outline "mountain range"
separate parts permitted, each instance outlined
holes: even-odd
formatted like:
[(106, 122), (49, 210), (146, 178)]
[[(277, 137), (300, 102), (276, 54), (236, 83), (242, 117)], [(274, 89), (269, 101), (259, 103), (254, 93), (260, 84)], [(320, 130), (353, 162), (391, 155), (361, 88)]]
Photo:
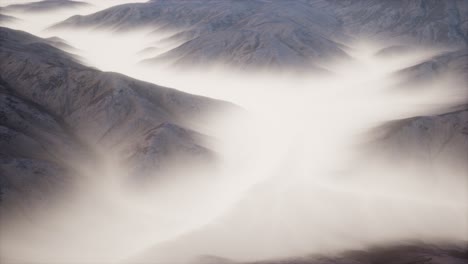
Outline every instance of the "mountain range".
[[(412, 83), (416, 87), (430, 86), (431, 82), (448, 76), (457, 78), (462, 104), (444, 108), (441, 114), (432, 114), (391, 121), (377, 127), (374, 132), (379, 135), (369, 144), (382, 156), (399, 161), (398, 166), (415, 157), (430, 173), (441, 161), (465, 173), (468, 169), (468, 0), (398, 0), (390, 1), (368, 0), (308, 0), (286, 1), (262, 0), (154, 0), (148, 2), (119, 5), (88, 15), (76, 15), (54, 25), (49, 29), (58, 30), (88, 29), (111, 30), (120, 33), (148, 27), (153, 33), (172, 32), (167, 39), (179, 45), (155, 57), (149, 55), (142, 61), (148, 65), (169, 62), (177, 66), (202, 66), (221, 64), (243, 68), (279, 68), (288, 70), (309, 69), (328, 72), (327, 62), (337, 59), (352, 60), (352, 43), (364, 39), (381, 43), (385, 48), (377, 56), (389, 56), (412, 53), (418, 47), (449, 47), (450, 50), (393, 73), (405, 84)], [(190, 94), (131, 78), (118, 73), (102, 71), (82, 64), (79, 57), (72, 54), (74, 48), (60, 37), (41, 38), (22, 31), (0, 27), (0, 191), (2, 218), (17, 208), (30, 208), (53, 200), (56, 194), (69, 191), (84, 174), (99, 177), (100, 167), (110, 159), (128, 170), (119, 172), (133, 182), (156, 180), (172, 169), (174, 163), (188, 167), (198, 164), (216, 164), (217, 152), (210, 148), (210, 126), (207, 118), (212, 114), (238, 108), (230, 103)], [(249, 263), (436, 263), (440, 260), (458, 264), (467, 261), (466, 248), (425, 245), (390, 247), (344, 253), (343, 257), (310, 256)], [(61, 6), (78, 7), (87, 3), (74, 1), (48, 0), (4, 7), (1, 11), (40, 12)], [(240, 263), (214, 256), (206, 256), (199, 263)], [(247, 206), (254, 220), (261, 221), (268, 213)], [(293, 209), (286, 205), (282, 213), (294, 220)], [(216, 233), (233, 238), (234, 229)], [(264, 233), (255, 236), (275, 244)], [(264, 198), (259, 205), (271, 205), (271, 200)], [(15, 18), (2, 14), (2, 22)], [(337, 205), (347, 204), (346, 196)], [(268, 185), (262, 191), (271, 192)], [(448, 216), (441, 214), (441, 222)], [(388, 226), (392, 226), (392, 219), (388, 219)], [(292, 226), (287, 233), (295, 233)], [(197, 230), (193, 237), (198, 241)], [(366, 211), (359, 206), (356, 211)], [(85, 163), (89, 168), (79, 166)]]
[(178, 65), (220, 63), (245, 67), (246, 65), (274, 67), (307, 66), (314, 68), (325, 68), (322, 62), (338, 58), (347, 58), (348, 43), (361, 38), (383, 41), (388, 44), (405, 42), (421, 45), (447, 45), (462, 47), (468, 44), (467, 5), (466, 1), (459, 0), (437, 1), (411, 0), (385, 1), (372, 0), (342, 1), (327, 0), (269, 1), (262, 0), (246, 1), (220, 0), (196, 1), (154, 0), (146, 3), (126, 4), (112, 7), (93, 14), (83, 16), (77, 15), (57, 24), (52, 28), (98, 28), (124, 31), (147, 27), (157, 30), (171, 30), (175, 32), (169, 39), (180, 41), (180, 45), (154, 58), (149, 58), (144, 62), (157, 62), (161, 60), (168, 60)]

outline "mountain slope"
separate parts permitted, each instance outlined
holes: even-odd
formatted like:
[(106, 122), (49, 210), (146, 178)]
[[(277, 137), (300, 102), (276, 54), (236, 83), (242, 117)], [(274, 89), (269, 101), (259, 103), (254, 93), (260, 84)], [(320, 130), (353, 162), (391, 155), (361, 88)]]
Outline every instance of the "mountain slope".
[(1, 199), (7, 204), (11, 203), (18, 207), (17, 201), (24, 205), (38, 201), (48, 201), (48, 194), (65, 191), (70, 187), (72, 170), (65, 160), (73, 158), (73, 152), (77, 155), (87, 152), (85, 146), (81, 144), (63, 121), (39, 105), (19, 95), (1, 78), (0, 91), (0, 186)]
[(336, 41), (346, 38), (340, 31), (339, 22), (327, 13), (321, 12), (300, 1), (293, 2), (267, 1), (229, 1), (211, 0), (209, 1), (153, 1), (146, 3), (119, 5), (87, 16), (74, 16), (58, 24), (53, 28), (82, 27), (93, 27), (120, 30), (129, 30), (136, 27), (150, 27), (161, 30), (175, 30), (179, 32), (170, 38), (184, 43), (156, 59), (168, 59), (180, 64), (219, 63), (228, 63), (232, 65), (285, 66), (305, 65), (309, 63), (319, 67), (321, 60), (338, 57), (346, 58), (345, 47)]
[(466, 46), (468, 43), (468, 2), (461, 0), (449, 0), (445, 1), (429, 0), (401, 0), (391, 1), (369, 0), (346, 1), (336, 0), (311, 0), (310, 3), (317, 8), (331, 12), (340, 19), (347, 33), (357, 37), (367, 37), (380, 39), (386, 43), (393, 42), (409, 41), (410, 43), (437, 45), (443, 44), (447, 45), (462, 45)]
[[(36, 171), (50, 178), (50, 184), (64, 180), (67, 171), (74, 172), (73, 163), (83, 156), (88, 160), (99, 159), (97, 153), (104, 151), (115, 156), (117, 160), (129, 167), (129, 176), (143, 175), (150, 177), (165, 168), (165, 164), (173, 157), (186, 162), (207, 161), (213, 158), (214, 154), (202, 144), (205, 137), (192, 129), (204, 127), (203, 118), (205, 113), (226, 108), (224, 103), (135, 80), (119, 74), (102, 72), (79, 64), (72, 56), (48, 44), (48, 40), (41, 39), (26, 33), (5, 28), (0, 28), (1, 104), (1, 152), (2, 162), (1, 171), (2, 192), (7, 196), (23, 188), (26, 193), (37, 187), (28, 186), (35, 184), (26, 178), (35, 177)], [(22, 186), (24, 182), (28, 187)]]
[(377, 140), (377, 150), (395, 157), (399, 157), (400, 161), (417, 161), (432, 167), (437, 164), (445, 164), (453, 168), (457, 168), (464, 176), (468, 171), (467, 161), (468, 155), (468, 49), (462, 49), (455, 51), (447, 52), (397, 72), (396, 76), (402, 79), (404, 84), (410, 84), (423, 89), (440, 80), (448, 79), (453, 82), (448, 84), (447, 88), (457, 88), (457, 95), (461, 104), (450, 107), (438, 115), (419, 116), (387, 123), (378, 129), (383, 133)]
[(322, 62), (335, 58), (346, 58), (347, 47), (343, 44), (353, 39), (368, 38), (384, 41), (389, 44), (407, 43), (425, 45), (439, 45), (466, 46), (468, 42), (467, 3), (461, 0), (437, 1), (412, 1), (408, 0), (388, 1), (369, 0), (349, 1), (322, 0), (272, 1), (241, 1), (221, 0), (199, 1), (165, 1), (156, 0), (145, 3), (120, 5), (86, 16), (74, 16), (54, 26), (54, 28), (86, 27), (119, 30), (131, 30), (138, 27), (148, 27), (160, 30), (173, 30), (178, 32), (169, 39), (182, 43), (177, 47), (154, 58), (150, 58), (145, 62), (158, 62), (162, 60), (168, 60), (179, 65), (190, 64), (225, 63), (232, 65), (248, 65), (274, 67), (302, 66), (307, 65), (322, 67)]
[(457, 50), (444, 53), (410, 67), (397, 72), (397, 76), (409, 82), (430, 82), (445, 75), (450, 74), (454, 75), (456, 78), (460, 78), (463, 82), (459, 83), (462, 85), (468, 90), (468, 48), (467, 48)]

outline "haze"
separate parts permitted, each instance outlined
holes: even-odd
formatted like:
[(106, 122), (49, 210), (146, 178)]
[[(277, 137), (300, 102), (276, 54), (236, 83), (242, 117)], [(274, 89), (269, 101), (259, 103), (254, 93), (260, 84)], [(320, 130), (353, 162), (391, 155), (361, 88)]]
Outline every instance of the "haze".
[[(141, 29), (130, 32), (113, 32), (102, 29), (86, 30), (53, 30), (48, 27), (74, 14), (87, 14), (124, 1), (93, 1), (91, 6), (82, 9), (46, 13), (38, 15), (12, 13), (19, 21), (8, 23), (8, 27), (26, 31), (44, 38), (58, 36), (75, 49), (68, 50), (87, 65), (190, 93), (230, 102), (239, 107), (240, 111), (207, 118), (211, 122), (200, 130), (214, 140), (206, 143), (219, 154), (220, 160), (216, 168), (185, 168), (183, 164), (174, 164), (176, 171), (142, 191), (126, 184), (125, 173), (127, 169), (113, 160), (113, 154), (102, 149), (102, 164), (80, 164), (84, 180), (61, 203), (35, 215), (33, 219), (21, 219), (2, 227), (0, 255), (13, 263), (28, 262), (61, 263), (72, 261), (79, 263), (128, 263), (151, 261), (187, 263), (201, 255), (215, 255), (239, 261), (248, 261), (363, 248), (378, 243), (406, 240), (437, 241), (466, 241), (468, 237), (468, 179), (464, 170), (442, 162), (434, 163), (430, 171), (414, 161), (415, 166), (401, 167), (367, 149), (367, 145), (379, 136), (373, 130), (389, 121), (418, 116), (444, 113), (449, 109), (466, 103), (466, 91), (462, 80), (454, 74), (440, 77), (429, 86), (420, 87), (417, 83), (405, 82), (395, 72), (426, 60), (451, 48), (421, 47), (410, 55), (385, 57), (375, 55), (387, 45), (367, 40), (357, 40), (346, 43), (350, 59), (321, 62), (327, 73), (303, 70), (244, 70), (219, 63), (202, 68), (173, 66), (168, 60), (152, 66), (144, 63), (144, 59), (155, 56), (180, 45), (177, 41), (166, 41), (176, 32)], [(18, 1), (1, 1), (5, 5)]]

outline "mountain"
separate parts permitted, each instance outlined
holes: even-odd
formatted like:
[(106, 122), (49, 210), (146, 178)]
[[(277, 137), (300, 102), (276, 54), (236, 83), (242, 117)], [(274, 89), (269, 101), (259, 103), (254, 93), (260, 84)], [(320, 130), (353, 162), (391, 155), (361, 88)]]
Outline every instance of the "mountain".
[(20, 95), (5, 82), (2, 77), (0, 85), (0, 179), (0, 200), (5, 201), (7, 205), (11, 202), (21, 201), (23, 203), (32, 203), (32, 201), (48, 201), (48, 195), (59, 191), (66, 191), (72, 180), (71, 175), (71, 170), (64, 159), (72, 157), (72, 150), (76, 153), (85, 152), (86, 149), (61, 119), (38, 104)]
[(448, 52), (437, 56), (408, 68), (399, 71), (397, 75), (408, 82), (425, 86), (441, 78), (448, 78), (460, 81), (450, 85), (458, 86), (461, 100), (465, 102), (461, 105), (452, 107), (443, 114), (430, 116), (421, 116), (397, 121), (387, 126), (391, 128), (382, 141), (389, 145), (391, 149), (396, 149), (401, 153), (405, 153), (408, 155), (419, 153), (418, 156), (425, 156), (425, 159), (432, 162), (436, 159), (440, 159), (455, 166), (462, 166), (463, 171), (468, 171), (468, 167), (465, 161), (468, 160), (468, 48)]
[(47, 197), (52, 190), (62, 190), (66, 188), (55, 188), (54, 185), (65, 185), (81, 174), (75, 162), (101, 163), (103, 157), (99, 153), (106, 152), (105, 157), (115, 156), (119, 163), (129, 167), (129, 177), (137, 180), (139, 175), (150, 178), (161, 173), (173, 157), (187, 166), (198, 161), (208, 162), (214, 159), (215, 154), (202, 144), (207, 136), (193, 129), (206, 127), (203, 122), (206, 113), (227, 108), (228, 104), (139, 81), (116, 73), (104, 72), (81, 65), (69, 54), (49, 44), (50, 40), (36, 37), (27, 33), (0, 27), (0, 66), (2, 70), (0, 76), (1, 99), (0, 108), (0, 181), (3, 200), (10, 200), (17, 196), (23, 197), (25, 201), (42, 200), (33, 198), (28, 200), (29, 195)]
[(438, 45), (442, 44), (467, 46), (468, 42), (468, 23), (466, 23), (468, 16), (468, 3), (463, 0), (448, 0), (444, 1), (430, 0), (399, 0), (391, 1), (369, 0), (359, 0), (355, 1), (351, 0), (312, 0), (308, 2), (316, 8), (323, 9), (332, 13), (339, 18), (347, 33), (357, 38), (366, 38), (378, 39), (386, 43), (406, 41), (423, 45)]
[(64, 0), (42, 0), (44, 1), (30, 2), (31, 3), (14, 4), (4, 7), (4, 10), (8, 12), (44, 12), (54, 10), (59, 10), (73, 8), (79, 8), (84, 7), (90, 4), (85, 2), (80, 1)]
[[(22, 32), (0, 28), (0, 184), (4, 206), (20, 197), (23, 203), (47, 202), (57, 190), (66, 191), (82, 173), (76, 161), (98, 166), (107, 154), (129, 169), (127, 176), (132, 179), (159, 178), (173, 161), (186, 165), (212, 161), (217, 155), (208, 146), (204, 117), (206, 113), (226, 108), (228, 104), (135, 80), (119, 74), (103, 72), (81, 65), (73, 55), (63, 51), (67, 44), (59, 39), (41, 39)], [(178, 31), (169, 40), (180, 41), (181, 45), (155, 58), (148, 58), (147, 63), (169, 60), (177, 65), (223, 63), (239, 66), (289, 67), (294, 66), (322, 68), (322, 60), (348, 57), (344, 43), (361, 37), (386, 41), (389, 46), (381, 55), (411, 52), (410, 45), (454, 45), (458, 50), (442, 54), (395, 73), (403, 81), (424, 86), (449, 74), (462, 75), (459, 85), (467, 84), (467, 2), (459, 0), (436, 1), (412, 0), (381, 1), (375, 0), (246, 1), (210, 0), (159, 0), (146, 3), (121, 5), (86, 16), (73, 16), (54, 28), (87, 27), (126, 30), (149, 26), (157, 30), (171, 30)], [(414, 234), (428, 237), (449, 234), (449, 238), (467, 237), (460, 231), (464, 226), (465, 204), (445, 206), (444, 201), (434, 202), (439, 196), (419, 185), (414, 189), (423, 191), (421, 196), (398, 197), (362, 192), (362, 186), (349, 192), (338, 189), (316, 188), (290, 179), (290, 186), (281, 182), (263, 183), (249, 191), (247, 198), (240, 201), (240, 205), (213, 224), (183, 235), (154, 250), (158, 254), (212, 253), (217, 256), (205, 256), (200, 263), (235, 263), (223, 256), (267, 256), (271, 253), (310, 252), (332, 244), (352, 248), (359, 242), (373, 242), (382, 238), (399, 241)], [(415, 157), (429, 174), (424, 174), (427, 183), (441, 161), (462, 172), (468, 171), (468, 106), (463, 104), (446, 110), (444, 114), (419, 116), (387, 123), (378, 128), (380, 137), (372, 142), (380, 155), (410, 161)], [(465, 247), (442, 247), (427, 245), (391, 247), (343, 253), (339, 256), (305, 256), (252, 263), (425, 263), (437, 262), (465, 263), (467, 258)], [(399, 170), (402, 163), (391, 163)], [(398, 174), (391, 179), (398, 184)], [(373, 159), (365, 159), (365, 163), (372, 164)]]
[[(429, 114), (386, 122), (370, 132), (375, 136), (375, 141), (371, 143), (372, 153), (367, 159), (371, 159), (377, 153), (383, 154), (387, 161), (397, 162), (401, 165), (417, 162), (425, 168), (444, 164), (457, 169), (465, 175), (468, 170), (466, 160), (468, 160), (468, 49), (464, 47), (440, 53), (406, 68), (400, 69), (392, 74), (397, 81), (393, 89), (397, 91), (408, 92), (408, 96), (414, 96), (413, 91), (424, 92), (430, 92), (436, 84), (438, 91), (446, 89), (457, 101), (452, 105), (439, 105), (438, 114)], [(408, 46), (398, 45), (385, 48), (376, 53), (374, 56), (399, 59), (417, 50), (417, 46)], [(437, 106), (437, 102), (433, 102), (434, 106)]]
[(389, 44), (405, 43), (423, 45), (440, 45), (463, 46), (468, 45), (467, 2), (462, 0), (435, 1), (411, 0), (384, 1), (374, 0), (343, 1), (329, 0), (266, 1), (262, 0), (246, 1), (220, 0), (198, 1), (155, 0), (145, 3), (119, 5), (87, 16), (74, 16), (57, 24), (52, 28), (68, 28), (72, 27), (120, 30), (130, 30), (140, 27), (152, 27), (156, 30), (173, 30), (178, 32), (169, 39), (179, 42), (179, 46), (145, 62), (158, 62), (162, 60), (168, 60), (178, 65), (192, 64), (223, 63), (234, 65), (248, 65), (272, 67), (305, 66), (324, 68), (323, 62), (335, 58), (347, 58), (345, 43), (362, 38), (376, 39)]
[(462, 85), (468, 90), (468, 48), (464, 48), (444, 53), (433, 57), (427, 60), (405, 69), (403, 69), (397, 72), (397, 76), (411, 82), (423, 82), (427, 83), (448, 74), (453, 74), (457, 77), (461, 77), (462, 82), (459, 84)]
[(383, 131), (382, 136), (378, 137), (373, 146), (374, 154), (378, 151), (380, 157), (393, 161), (396, 166), (405, 167), (418, 166), (419, 170), (424, 172), (428, 179), (434, 179), (438, 177), (443, 177), (448, 183), (453, 179), (460, 178), (463, 182), (467, 177), (468, 165), (465, 160), (468, 160), (468, 105), (461, 105), (455, 110), (450, 112), (438, 115), (419, 116), (395, 121), (387, 123), (378, 129)]
[(86, 16), (74, 16), (54, 26), (53, 28), (83, 27), (104, 28), (116, 30), (130, 30), (134, 28), (150, 26), (160, 30), (175, 30), (179, 32), (169, 39), (173, 40), (182, 41), (183, 44), (157, 58), (146, 60), (150, 62), (168, 59), (179, 65), (188, 64), (198, 64), (218, 62), (234, 65), (273, 66), (314, 65), (320, 68), (320, 62), (325, 59), (337, 58), (347, 58), (345, 51), (346, 47), (333, 39), (347, 38), (340, 31), (340, 24), (337, 19), (300, 1), (291, 2), (273, 1), (228, 1), (210, 0), (208, 1), (151, 1), (147, 3), (129, 4), (117, 6)]
[[(64, 51), (72, 53), (77, 51), (77, 49), (72, 46), (64, 40), (60, 38), (55, 36), (56, 37), (50, 37), (46, 39), (44, 39), (46, 42), (48, 44)], [(77, 58), (79, 57), (75, 55), (74, 57)]]

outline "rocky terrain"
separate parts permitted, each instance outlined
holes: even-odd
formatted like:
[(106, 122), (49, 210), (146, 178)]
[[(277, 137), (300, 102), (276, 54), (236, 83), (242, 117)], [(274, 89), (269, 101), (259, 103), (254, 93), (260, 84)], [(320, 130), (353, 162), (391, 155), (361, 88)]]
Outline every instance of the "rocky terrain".
[(286, 3), (278, 1), (152, 1), (147, 3), (129, 4), (114, 7), (86, 16), (74, 16), (58, 24), (54, 28), (86, 27), (107, 28), (118, 30), (127, 30), (139, 27), (150, 26), (160, 30), (175, 30), (179, 32), (169, 39), (184, 42), (180, 46), (155, 59), (147, 60), (146, 62), (156, 61), (162, 59), (169, 59), (180, 65), (187, 63), (203, 64), (216, 62), (227, 63), (237, 65), (269, 66), (273, 67), (312, 64), (318, 67), (322, 59), (340, 58), (347, 57), (344, 46), (331, 38), (339, 39), (345, 37), (340, 31), (340, 23), (336, 18), (313, 8), (300, 1)]
[(466, 46), (468, 43), (468, 28), (467, 17), (468, 3), (462, 0), (432, 1), (418, 0), (414, 1), (410, 0), (385, 1), (371, 0), (345, 1), (337, 0), (309, 0), (308, 2), (317, 8), (324, 9), (332, 13), (339, 18), (346, 32), (355, 37), (364, 37), (376, 39), (380, 39), (388, 44), (394, 41), (401, 44), (401, 41), (407, 41), (421, 45), (428, 45), (426, 44), (438, 45), (445, 44)]
[(213, 159), (213, 153), (202, 144), (204, 136), (191, 128), (203, 128), (203, 114), (223, 107), (223, 103), (128, 78), (119, 74), (102, 72), (79, 64), (71, 55), (52, 46), (47, 39), (41, 39), (27, 33), (4, 28), (0, 28), (1, 105), (0, 117), (1, 131), (1, 184), (2, 196), (4, 200), (17, 196), (26, 197), (30, 194), (38, 193), (44, 196), (54, 189), (56, 184), (67, 184), (68, 175), (77, 174), (73, 162), (84, 157), (88, 160), (98, 159), (97, 153), (102, 149), (114, 154), (117, 159), (131, 167), (130, 175), (138, 175), (151, 170), (163, 169), (166, 160), (176, 157), (181, 162)]
[(388, 2), (373, 0), (348, 1), (316, 0), (287, 2), (275, 1), (237, 1), (221, 0), (199, 1), (155, 1), (145, 3), (120, 5), (86, 16), (74, 16), (54, 26), (54, 28), (104, 28), (116, 30), (128, 30), (140, 27), (150, 27), (161, 30), (174, 30), (178, 32), (170, 39), (181, 41), (180, 46), (145, 62), (157, 62), (161, 60), (170, 60), (179, 65), (190, 64), (204, 64), (216, 62), (234, 65), (277, 66), (302, 66), (306, 65), (320, 67), (324, 59), (345, 58), (347, 47), (343, 44), (355, 39), (365, 38), (384, 41), (388, 44), (406, 42), (421, 45), (439, 45), (466, 46), (468, 38), (467, 14), (468, 7), (466, 1), (457, 0), (443, 1), (415, 1), (401, 0)]

